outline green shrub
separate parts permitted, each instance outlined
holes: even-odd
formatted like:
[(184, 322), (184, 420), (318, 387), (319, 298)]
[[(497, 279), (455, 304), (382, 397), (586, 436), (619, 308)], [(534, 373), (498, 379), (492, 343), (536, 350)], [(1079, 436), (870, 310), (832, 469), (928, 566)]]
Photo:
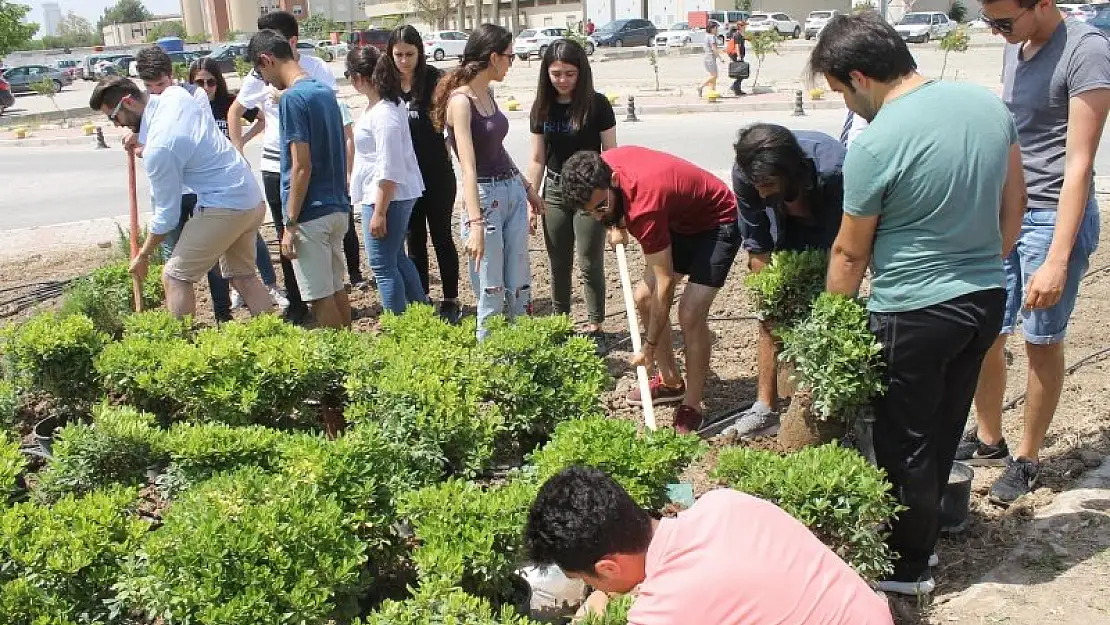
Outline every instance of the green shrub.
[[(89, 274), (74, 280), (66, 289), (61, 311), (64, 316), (79, 314), (89, 317), (97, 329), (113, 337), (119, 337), (123, 330), (124, 318), (134, 311), (133, 281), (129, 271), (130, 261), (119, 260), (96, 269)], [(150, 276), (144, 281), (142, 297), (144, 310), (160, 306), (165, 298), (161, 278), (161, 265), (153, 265), (150, 269)]]
[(675, 482), (685, 467), (705, 450), (705, 446), (696, 435), (679, 435), (668, 429), (638, 435), (635, 423), (623, 420), (600, 418), (564, 422), (557, 427), (551, 441), (531, 457), (530, 461), (536, 468), (536, 477), (541, 483), (565, 468), (576, 464), (596, 467), (605, 471), (623, 486), (637, 503), (649, 509), (658, 509), (667, 502), (666, 485)]
[(509, 606), (504, 606), (496, 612), (486, 600), (469, 595), (460, 589), (434, 585), (421, 585), (412, 598), (402, 602), (390, 600), (383, 603), (379, 609), (362, 620), (356, 621), (355, 625), (430, 625), (434, 624), (467, 625), (535, 625), (534, 621), (519, 615)]
[(760, 272), (749, 274), (743, 282), (749, 288), (753, 305), (761, 319), (772, 321), (778, 326), (788, 327), (806, 317), (814, 301), (824, 290), (827, 265), (827, 253), (819, 250), (783, 251), (772, 253), (770, 262)]
[(783, 348), (780, 359), (793, 362), (796, 368), (795, 373), (803, 388), (812, 390), (815, 409), (821, 417), (847, 419), (852, 417), (855, 410), (868, 404), (873, 397), (885, 390), (882, 378), (882, 347), (868, 328), (868, 315), (866, 309), (856, 300), (838, 294), (824, 293), (817, 299), (809, 316), (797, 325), (782, 332)]
[(95, 360), (95, 369), (105, 390), (115, 398), (159, 415), (176, 415), (182, 407), (161, 386), (161, 362), (187, 347), (187, 342), (182, 339), (157, 339), (141, 333), (133, 336), (126, 336), (120, 341), (107, 345)]
[(19, 406), (19, 395), (15, 385), (8, 380), (0, 379), (0, 430), (7, 431), (12, 429), (15, 425), (17, 413)]
[(581, 625), (627, 625), (628, 619), (628, 614), (634, 602), (634, 597), (631, 595), (621, 595), (621, 596), (610, 599), (606, 606), (605, 612), (601, 614), (594, 612), (589, 612)]
[(722, 451), (711, 477), (723, 484), (774, 503), (806, 525), (813, 533), (866, 579), (877, 580), (892, 570), (890, 552), (877, 528), (891, 519), (899, 509), (890, 492), (890, 487), (882, 470), (870, 464), (860, 454), (834, 444), (810, 448), (785, 456), (759, 450), (732, 448)]
[(107, 336), (97, 330), (90, 319), (82, 315), (62, 317), (48, 311), (34, 317), (21, 324), (10, 326), (0, 332), (0, 341), (9, 377), (30, 390), (40, 390), (51, 394), (64, 404), (71, 405), (92, 399), (99, 389), (92, 362), (107, 340)]
[(323, 624), (347, 601), (365, 561), (365, 547), (343, 522), (343, 512), (335, 499), (253, 467), (212, 479), (186, 492), (165, 514), (163, 527), (150, 535), (126, 568), (117, 589), (117, 603), (170, 625), (188, 623), (200, 625), (287, 624)]
[(157, 453), (168, 458), (170, 463), (163, 474), (158, 477), (156, 481), (163, 496), (168, 498), (220, 472), (230, 472), (246, 467), (269, 469), (276, 467), (279, 455), (279, 446), (285, 435), (279, 431), (258, 426), (234, 427), (219, 423), (196, 424), (179, 423), (174, 425), (159, 438), (161, 447)]
[(94, 423), (72, 423), (62, 428), (53, 446), (53, 458), (45, 470), (40, 473), (34, 493), (42, 501), (53, 501), (66, 494), (84, 494), (111, 484), (138, 486), (146, 482), (145, 470), (163, 457), (158, 452), (160, 431), (156, 426), (153, 416), (128, 407), (114, 407), (103, 404), (94, 409)]
[(191, 324), (190, 320), (177, 318), (166, 310), (154, 310), (128, 315), (123, 319), (122, 332), (124, 337), (141, 337), (153, 340), (164, 340), (185, 339), (190, 337)]
[(453, 479), (441, 484), (403, 495), (401, 499), (400, 512), (412, 525), (419, 543), (412, 554), (422, 584), (432, 582), (459, 586), (467, 592), (500, 603), (509, 601), (513, 598), (515, 571), (525, 558), (522, 533), (529, 507), (536, 494), (535, 486), (524, 481), (513, 482), (497, 488), (484, 489), (474, 483)]
[(112, 587), (119, 577), (124, 559), (134, 552), (149, 526), (131, 513), (136, 493), (132, 490), (115, 488), (78, 498), (66, 497), (49, 507), (27, 502), (0, 511), (0, 611), (9, 625), (36, 625), (110, 623), (109, 608), (104, 602), (113, 596)]
[(26, 459), (20, 449), (19, 441), (6, 438), (4, 434), (0, 434), (0, 504), (6, 504), (11, 495), (16, 491), (18, 477), (23, 471), (26, 464)]

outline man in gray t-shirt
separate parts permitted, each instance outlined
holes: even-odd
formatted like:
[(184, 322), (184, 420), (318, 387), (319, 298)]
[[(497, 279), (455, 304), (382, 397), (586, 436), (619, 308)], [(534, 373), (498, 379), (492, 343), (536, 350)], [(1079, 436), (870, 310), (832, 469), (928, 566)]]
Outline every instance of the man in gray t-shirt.
[[(1006, 465), (1006, 469), (990, 490), (991, 501), (1006, 506), (1033, 489), (1039, 470), (1039, 452), (1060, 397), (1064, 374), (1064, 338), (1068, 321), (1077, 299), (1079, 284), (1099, 239), (1099, 213), (1094, 198), (1093, 163), (1110, 103), (1110, 41), (1102, 32), (1082, 22), (1063, 19), (1053, 3), (1028, 0), (984, 0), (983, 11), (988, 26), (1006, 38), (1003, 75), (1003, 99), (1012, 113), (1018, 131), (1029, 201), (1018, 244), (1004, 262), (1007, 276), (1007, 308), (1001, 335), (983, 362), (975, 402), (979, 430), (967, 433), (956, 456), (973, 464)], [(1001, 428), (1002, 400), (1006, 385), (1004, 347), (1007, 335), (1013, 332), (1020, 316), (1030, 371), (1026, 394), (1023, 439), (1012, 456), (1003, 438)]]

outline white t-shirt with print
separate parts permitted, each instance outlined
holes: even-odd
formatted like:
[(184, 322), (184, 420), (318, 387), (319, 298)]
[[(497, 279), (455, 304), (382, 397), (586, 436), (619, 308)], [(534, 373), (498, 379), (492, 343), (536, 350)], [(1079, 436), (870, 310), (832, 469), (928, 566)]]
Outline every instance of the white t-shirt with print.
[[(265, 117), (265, 126), (260, 170), (266, 172), (280, 172), (280, 132), (278, 106), (271, 94), (274, 90), (252, 73), (244, 77), (237, 99), (246, 109), (261, 108)], [(335, 91), (339, 91), (335, 78), (326, 62), (313, 55), (301, 54), (298, 61), (300, 66), (311, 78), (331, 87)]]

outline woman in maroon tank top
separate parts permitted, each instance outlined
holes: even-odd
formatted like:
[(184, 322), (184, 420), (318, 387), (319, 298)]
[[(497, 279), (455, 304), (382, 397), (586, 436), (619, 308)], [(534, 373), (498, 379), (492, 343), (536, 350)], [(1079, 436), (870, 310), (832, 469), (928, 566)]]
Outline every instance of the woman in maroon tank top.
[(531, 276), (528, 248), (530, 228), (530, 210), (538, 215), (544, 212), (544, 202), (519, 171), (504, 148), (503, 141), (508, 131), (508, 120), (498, 108), (489, 87), (490, 82), (503, 80), (513, 62), (512, 35), (502, 27), (484, 23), (473, 32), (467, 42), (459, 67), (439, 81), (435, 94), (432, 115), (436, 129), (445, 129), (460, 166), (465, 213), (462, 229), (472, 286), (478, 302), (478, 336), (481, 340), (487, 333), (486, 322), (491, 316), (503, 313), (509, 318), (528, 313), (531, 300)]

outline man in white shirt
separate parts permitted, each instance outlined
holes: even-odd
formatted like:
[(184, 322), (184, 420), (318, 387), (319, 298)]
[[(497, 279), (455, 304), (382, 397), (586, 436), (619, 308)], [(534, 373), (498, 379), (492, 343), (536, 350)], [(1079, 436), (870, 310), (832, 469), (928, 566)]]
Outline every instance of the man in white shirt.
[(112, 76), (98, 83), (90, 99), (90, 107), (107, 115), (115, 125), (131, 129), (144, 153), (143, 164), (152, 189), (154, 212), (143, 247), (131, 263), (131, 274), (145, 280), (152, 252), (179, 223), (182, 189), (187, 187), (197, 195), (196, 215), (186, 223), (172, 254), (162, 271), (169, 311), (179, 317), (195, 314), (194, 284), (218, 261), (222, 272), (242, 294), (253, 316), (271, 310), (273, 304), (255, 269), (255, 235), (265, 213), (261, 192), (245, 160), (222, 134), (208, 108), (179, 87), (170, 87), (157, 97), (142, 92), (130, 79)]
[[(279, 91), (267, 84), (258, 73), (253, 71), (244, 77), (238, 95), (231, 105), (228, 115), (228, 119), (239, 119), (246, 110), (257, 108), (263, 112), (264, 128), (262, 154), (260, 167), (265, 195), (279, 242), (284, 235), (284, 219), (282, 210), (280, 176), (281, 134), (278, 110)], [(336, 79), (325, 61), (313, 55), (299, 54), (296, 47), (299, 33), (298, 21), (290, 12), (276, 11), (259, 16), (257, 23), (258, 30), (274, 30), (282, 34), (289, 42), (294, 52), (294, 56), (303, 71), (311, 78), (337, 91)], [(285, 317), (294, 322), (302, 322), (308, 315), (308, 308), (302, 297), (290, 259), (282, 255), (281, 262), (289, 305)], [(244, 144), (241, 127), (235, 124), (229, 124), (229, 137), (233, 145), (242, 153)], [(356, 239), (355, 248), (357, 254), (358, 243)]]

